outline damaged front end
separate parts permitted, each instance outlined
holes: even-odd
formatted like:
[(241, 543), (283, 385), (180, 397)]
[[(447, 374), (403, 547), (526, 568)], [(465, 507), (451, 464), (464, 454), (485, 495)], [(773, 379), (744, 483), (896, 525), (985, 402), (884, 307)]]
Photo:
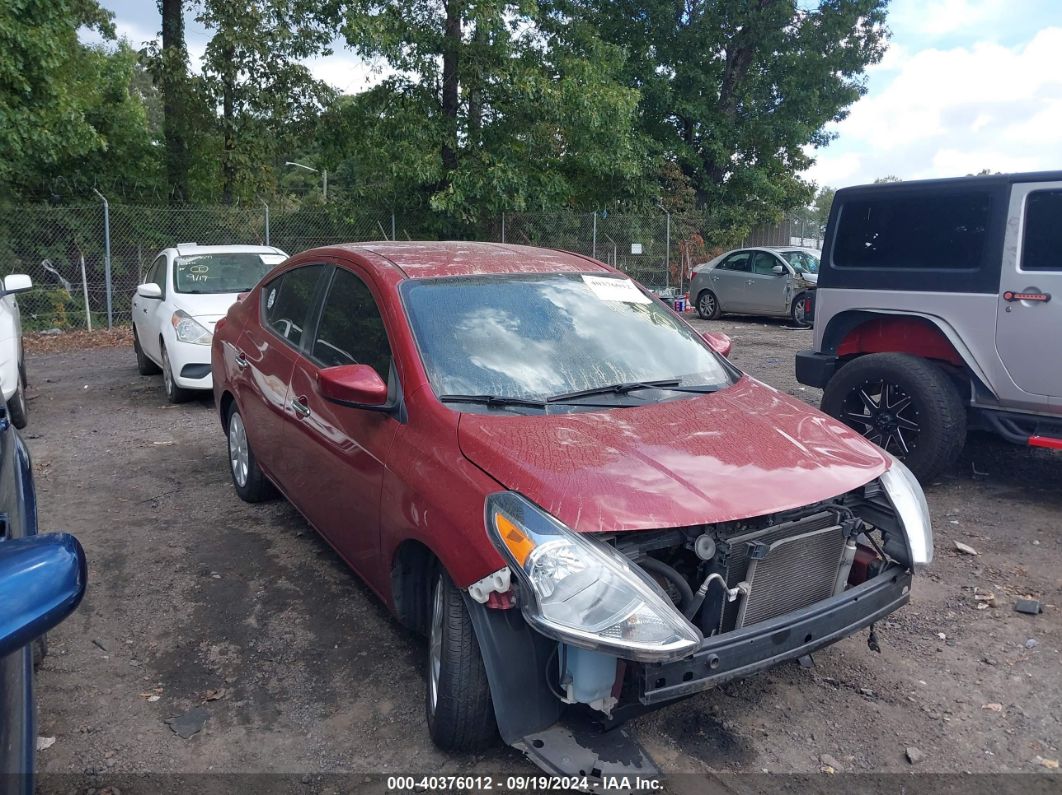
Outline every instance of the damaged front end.
[(635, 714), (810, 653), (873, 624), (908, 602), (913, 572), (932, 559), (932, 535), (924, 499), (918, 486), (896, 462), (883, 477), (834, 499), (783, 513), (715, 524), (590, 536), (576, 533), (516, 493), (502, 492), (488, 498), (486, 516), (490, 539), (508, 560), (511, 580), (495, 574), (474, 585), (467, 599), (488, 675), (498, 723), (503, 738), (551, 773), (597, 777), (612, 775), (658, 776), (652, 761), (619, 724)]

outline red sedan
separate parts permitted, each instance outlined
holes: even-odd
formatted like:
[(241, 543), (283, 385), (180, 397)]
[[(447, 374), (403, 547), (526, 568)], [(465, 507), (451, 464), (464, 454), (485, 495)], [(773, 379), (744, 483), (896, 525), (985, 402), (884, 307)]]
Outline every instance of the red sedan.
[(905, 467), (840, 423), (738, 371), (723, 355), (727, 340), (698, 332), (627, 277), (597, 261), (572, 253), (498, 244), (385, 242), (329, 247), (303, 252), (276, 268), (217, 324), (212, 349), (215, 397), (227, 438), (233, 483), (241, 499), (259, 501), (280, 490), (401, 620), (429, 638), (426, 709), (431, 738), (446, 750), (475, 750), (502, 737), (550, 770), (581, 775), (652, 770), (645, 755), (601, 751), (623, 733), (564, 729), (575, 719), (611, 727), (629, 714), (810, 653), (872, 624), (908, 601), (913, 572), (932, 559), (932, 533), (923, 493)]

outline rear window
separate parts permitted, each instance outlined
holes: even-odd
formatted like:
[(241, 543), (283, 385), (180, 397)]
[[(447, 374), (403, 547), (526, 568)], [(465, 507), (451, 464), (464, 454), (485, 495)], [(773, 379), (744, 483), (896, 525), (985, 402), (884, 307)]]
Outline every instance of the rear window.
[(943, 271), (977, 270), (982, 263), (987, 239), (992, 196), (985, 190), (958, 193), (937, 193), (923, 192), (916, 196), (885, 196), (847, 201), (843, 206), (832, 252), (833, 267), (841, 269), (924, 270)]

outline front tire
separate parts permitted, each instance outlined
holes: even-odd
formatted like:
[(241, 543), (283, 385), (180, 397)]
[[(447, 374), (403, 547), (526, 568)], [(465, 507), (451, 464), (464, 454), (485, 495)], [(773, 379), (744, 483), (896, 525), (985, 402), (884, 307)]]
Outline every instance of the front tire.
[(433, 743), (443, 750), (459, 752), (480, 751), (493, 745), (497, 742), (498, 731), (486, 673), (475, 632), (461, 593), (440, 566), (431, 594), (429, 635), (428, 680), (426, 691), (426, 708), (428, 728)]
[(153, 375), (160, 372), (158, 365), (153, 361), (147, 357), (143, 350), (139, 340), (135, 325), (134, 324), (133, 331), (134, 351), (136, 356), (138, 373), (142, 375)]
[(812, 325), (811, 315), (809, 310), (810, 294), (805, 292), (796, 296), (792, 303), (790, 311), (790, 319), (792, 324), (799, 328), (810, 328)]
[(226, 419), (226, 428), (230, 466), (229, 468), (235, 490), (240, 498), (246, 502), (256, 503), (268, 500), (275, 495), (275, 489), (258, 465), (256, 458), (250, 446), (241, 414), (233, 402)]
[(716, 295), (710, 290), (702, 290), (699, 294), (696, 301), (696, 309), (701, 319), (708, 320), (715, 320), (720, 316), (721, 310)]
[(163, 384), (165, 393), (167, 398), (170, 403), (175, 404), (183, 403), (190, 399), (191, 395), (191, 391), (178, 386), (174, 377), (170, 360), (165, 345), (160, 342), (162, 363)]
[(921, 357), (898, 353), (880, 353), (863, 356), (843, 366), (826, 386), (821, 405), (822, 410), (843, 422), (904, 462), (922, 483), (927, 483), (955, 462), (965, 443), (967, 420), (964, 407), (956, 387), (940, 367)]
[(18, 385), (15, 392), (6, 404), (8, 417), (13, 426), (18, 429), (24, 429), (28, 423), (28, 404), (25, 396), (26, 388), (24, 365), (20, 365), (18, 369)]

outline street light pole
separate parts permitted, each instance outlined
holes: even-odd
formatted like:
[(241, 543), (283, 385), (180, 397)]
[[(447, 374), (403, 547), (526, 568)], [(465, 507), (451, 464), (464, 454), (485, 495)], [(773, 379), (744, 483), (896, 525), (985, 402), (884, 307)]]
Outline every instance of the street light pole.
[(323, 200), (327, 203), (328, 191), (328, 173), (327, 169), (320, 170), (297, 162), (291, 161), (286, 161), (284, 165), (297, 167), (314, 173), (322, 173), (322, 186)]

